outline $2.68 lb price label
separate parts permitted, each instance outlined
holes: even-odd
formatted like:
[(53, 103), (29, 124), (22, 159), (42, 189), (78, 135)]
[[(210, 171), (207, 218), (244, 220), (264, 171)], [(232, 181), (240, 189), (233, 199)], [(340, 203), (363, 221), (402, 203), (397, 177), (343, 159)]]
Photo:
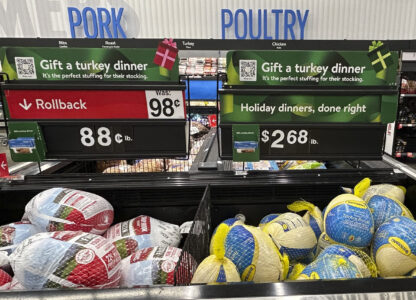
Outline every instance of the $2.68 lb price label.
[(287, 124), (281, 125), (260, 126), (260, 156), (264, 159), (295, 157), (305, 159), (311, 158), (316, 159), (334, 158), (361, 157), (373, 157), (381, 155), (381, 143), (383, 139), (384, 130), (384, 126), (380, 125), (346, 124)]
[[(380, 159), (382, 152), (382, 144), (385, 131), (385, 126), (381, 124), (355, 124), (351, 123), (345, 124), (341, 123), (313, 124), (261, 124), (259, 128), (259, 138), (260, 160), (289, 159), (317, 159), (321, 160), (369, 159)], [(221, 141), (221, 157), (224, 159), (232, 159), (233, 148), (232, 137), (232, 124), (220, 124), (221, 129), (220, 133)]]
[(261, 135), (260, 139), (262, 143), (265, 147), (261, 147), (267, 149), (268, 149), (270, 153), (276, 153), (280, 152), (287, 153), (306, 153), (310, 151), (310, 145), (318, 145), (319, 143), (316, 139), (310, 138), (310, 132), (306, 129), (301, 129), (279, 128), (274, 129), (270, 128), (271, 129), (261, 129)]

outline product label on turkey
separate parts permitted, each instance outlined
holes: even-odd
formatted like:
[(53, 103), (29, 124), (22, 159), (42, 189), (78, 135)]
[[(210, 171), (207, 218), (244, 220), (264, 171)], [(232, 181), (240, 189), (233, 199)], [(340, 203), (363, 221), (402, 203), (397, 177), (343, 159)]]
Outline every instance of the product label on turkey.
[(0, 229), (0, 247), (3, 247), (11, 245), (13, 242), (13, 241), (15, 234), (16, 229), (13, 227), (9, 226), (5, 225), (7, 226), (1, 226)]
[(140, 216), (138, 217), (132, 221), (132, 224), (135, 235), (138, 235), (149, 234), (151, 230), (151, 226), (150, 219), (148, 216)]
[(114, 240), (120, 237), (130, 236), (129, 225), (129, 221), (125, 221), (115, 225), (108, 229), (105, 235), (107, 236), (105, 237), (111, 240)]
[(368, 203), (369, 208), (372, 213), (376, 228), (377, 228), (386, 221), (392, 217), (402, 215), (406, 215), (406, 213), (398, 202), (383, 196), (375, 196), (370, 199)]
[(105, 266), (108, 273), (108, 277), (112, 277), (118, 270), (117, 266), (119, 266), (120, 257), (115, 247), (106, 239), (100, 236), (92, 235), (94, 234), (83, 233), (78, 239), (74, 240), (74, 243), (82, 245), (89, 245), (89, 248), (82, 250), (78, 252), (75, 258), (78, 263), (83, 264), (87, 264), (91, 262), (95, 258), (95, 254), (105, 262)]
[(95, 252), (90, 249), (82, 249), (76, 254), (75, 259), (77, 263), (82, 264), (88, 264), (92, 262), (95, 256)]
[[(228, 258), (233, 258), (232, 260), (245, 281), (251, 281), (255, 274), (255, 264), (258, 257), (258, 250), (259, 252), (257, 241), (252, 233), (242, 226), (238, 225), (231, 229), (225, 242), (225, 247), (226, 251), (225, 256)], [(242, 250), (242, 246), (245, 254), (243, 257), (239, 254)], [(231, 231), (235, 231), (232, 233), (231, 235)]]
[(74, 240), (74, 243), (81, 244), (81, 245), (85, 245), (89, 244), (94, 240), (98, 237), (97, 236), (90, 234), (82, 234), (78, 239)]
[(328, 235), (337, 242), (345, 243), (357, 247), (364, 247), (368, 245), (374, 232), (374, 224), (369, 210), (365, 204), (355, 201), (346, 201), (348, 202), (337, 205), (327, 209), (329, 210), (325, 218), (325, 228)]
[[(53, 232), (51, 236), (52, 238), (64, 241), (68, 241), (74, 238), (75, 237), (77, 237), (81, 234), (78, 232), (73, 231), (75, 232), (62, 231), (64, 232), (56, 231), (58, 232)], [(46, 233), (45, 235), (47, 235)]]
[(108, 276), (108, 277), (112, 277), (115, 273), (119, 271), (120, 267), (119, 261), (120, 263), (120, 257), (115, 247), (112, 247), (112, 250), (101, 257), (104, 260), (106, 268), (107, 268)]
[[(155, 259), (161, 259), (159, 260), (169, 259), (174, 261), (178, 261), (181, 253), (181, 249), (173, 247), (156, 247), (152, 248), (147, 248), (137, 251), (131, 258), (131, 263), (135, 263), (141, 261)], [(170, 272), (172, 271), (168, 271), (164, 270), (166, 272)]]
[(376, 233), (373, 244), (373, 253), (375, 257), (378, 250), (384, 246), (389, 245), (401, 253), (407, 256), (411, 255), (413, 258), (416, 253), (416, 223), (415, 221), (405, 217), (395, 217), (384, 223), (380, 226)]
[[(57, 198), (61, 198), (59, 203), (78, 210), (81, 212), (86, 220), (109, 209), (105, 201), (100, 201), (102, 198), (94, 194), (88, 193), (88, 194), (70, 190), (64, 193), (64, 191), (60, 193)], [(62, 198), (61, 195), (64, 195)]]
[(311, 279), (335, 279), (356, 278), (360, 278), (361, 274), (354, 264), (352, 264), (349, 260), (345, 260), (345, 263), (341, 264), (339, 262), (340, 259), (344, 260), (343, 256), (337, 255), (327, 255), (315, 261), (307, 266), (302, 272), (301, 277), (305, 276)]
[[(63, 190), (57, 189), (56, 188), (55, 194), (56, 192), (56, 196), (54, 196), (54, 198), (53, 202), (56, 203), (61, 203), (62, 200), (70, 193), (71, 193), (71, 190), (67, 189), (61, 189)], [(40, 197), (40, 194), (37, 196)]]
[(163, 261), (161, 265), (161, 269), (165, 272), (168, 273), (173, 272), (176, 266), (177, 265), (173, 262), (169, 260), (165, 260), (167, 261)]
[(284, 217), (280, 217), (279, 220), (276, 220), (276, 223), (280, 224), (285, 232), (301, 227), (307, 226), (307, 224), (300, 218)]
[(153, 250), (153, 248), (146, 248), (141, 250), (140, 250), (133, 254), (130, 261), (132, 264), (137, 262), (147, 260), (147, 259), (152, 252)]
[(401, 253), (407, 256), (408, 256), (411, 254), (411, 250), (407, 244), (407, 243), (402, 240), (402, 239), (395, 237), (390, 237), (388, 240), (391, 245), (397, 250)]
[(180, 256), (181, 252), (182, 251), (178, 248), (172, 247), (167, 247), (165, 253), (164, 258), (174, 258), (172, 259), (178, 260)]
[(184, 119), (186, 113), (184, 91), (178, 90), (74, 90), (5, 90), (5, 97), (7, 104), (10, 119), (127, 119)]

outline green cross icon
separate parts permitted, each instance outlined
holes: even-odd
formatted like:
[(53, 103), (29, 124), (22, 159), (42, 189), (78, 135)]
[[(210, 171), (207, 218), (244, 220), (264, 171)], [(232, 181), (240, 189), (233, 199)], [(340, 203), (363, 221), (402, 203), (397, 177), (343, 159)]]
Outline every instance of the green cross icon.
[(389, 57), (390, 55), (391, 57), (391, 53), (389, 52), (383, 55), (382, 55), (380, 51), (377, 51), (377, 53), (378, 59), (377, 59), (373, 61), (372, 60), (372, 65), (374, 65), (378, 63), (381, 63), (384, 70), (385, 68), (386, 70), (387, 66), (385, 62), (385, 59)]

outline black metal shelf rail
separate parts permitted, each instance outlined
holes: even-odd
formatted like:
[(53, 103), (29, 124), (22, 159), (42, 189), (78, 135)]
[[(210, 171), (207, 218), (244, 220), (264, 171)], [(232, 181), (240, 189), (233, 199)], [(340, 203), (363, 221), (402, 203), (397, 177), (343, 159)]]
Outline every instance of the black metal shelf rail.
[[(233, 40), (211, 39), (183, 39), (179, 38), (175, 40), (179, 50), (339, 50), (350, 51), (357, 50), (368, 51), (368, 46), (373, 41), (369, 40), (257, 40), (254, 42), (251, 40)], [(106, 39), (73, 39), (39, 38), (35, 39), (25, 38), (0, 38), (0, 46), (44, 47), (83, 48), (110, 48), (114, 47), (125, 48), (156, 48), (161, 39), (114, 39), (110, 40)], [(388, 40), (383, 42), (391, 51), (409, 50), (416, 49), (416, 40)], [(193, 44), (193, 46), (188, 45)]]

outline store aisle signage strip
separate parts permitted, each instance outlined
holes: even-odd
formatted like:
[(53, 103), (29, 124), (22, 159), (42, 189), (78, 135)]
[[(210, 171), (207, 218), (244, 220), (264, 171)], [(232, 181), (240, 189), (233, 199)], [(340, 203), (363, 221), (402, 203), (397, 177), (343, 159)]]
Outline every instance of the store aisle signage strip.
[(5, 94), (11, 119), (105, 119), (184, 119), (186, 114), (185, 109), (185, 102), (184, 91), (176, 90), (83, 90), (6, 90)]

